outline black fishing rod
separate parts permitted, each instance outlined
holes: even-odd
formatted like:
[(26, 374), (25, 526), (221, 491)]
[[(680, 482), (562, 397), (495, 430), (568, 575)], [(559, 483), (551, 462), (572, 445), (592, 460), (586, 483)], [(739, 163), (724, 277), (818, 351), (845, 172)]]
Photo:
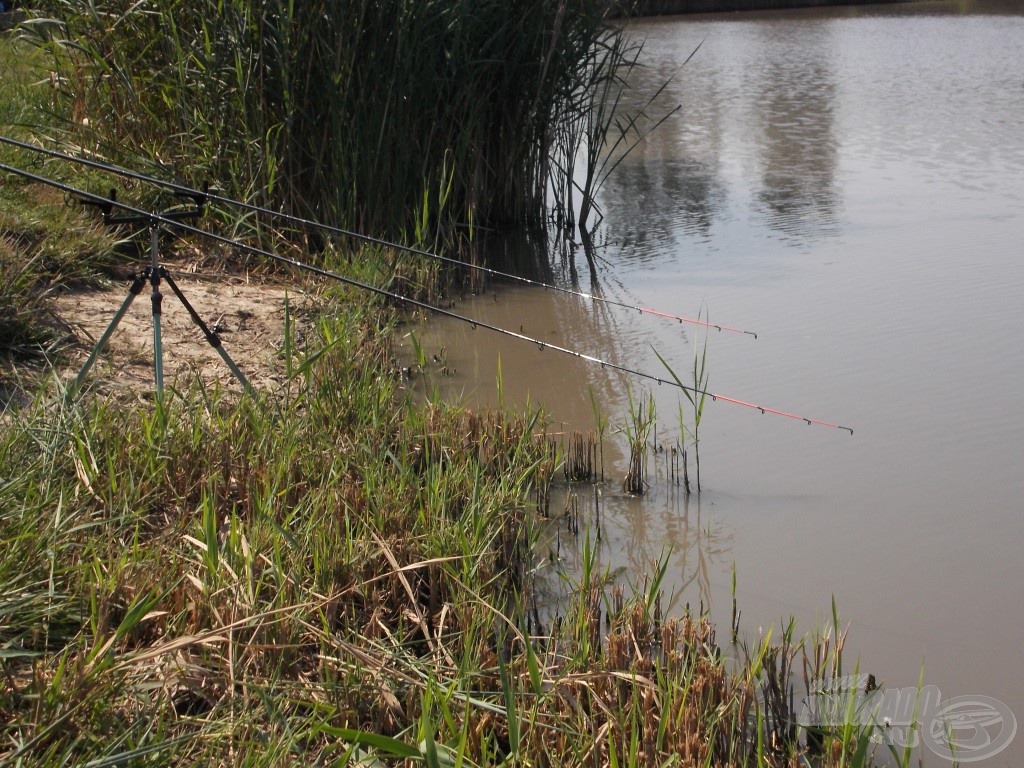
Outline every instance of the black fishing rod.
[(115, 199), (106, 198), (0, 162), (0, 171), (12, 173), (28, 180), (50, 186), (105, 210), (116, 208), (133, 217), (227, 245), (363, 290), (461, 322), (469, 324), (474, 330), (478, 327), (512, 338), (536, 345), (540, 350), (550, 349), (602, 367), (661, 384), (665, 384), (701, 397), (710, 397), (714, 402), (719, 400), (806, 423), (847, 431), (852, 435), (852, 428), (767, 407), (683, 384), (674, 378), (667, 379), (544, 341), (426, 303), (352, 278), (347, 276), (184, 223), (180, 218), (142, 210)]
[(603, 304), (622, 308), (683, 323), (695, 324), (706, 328), (758, 337), (756, 332), (694, 318), (686, 317), (612, 299), (500, 271), (480, 265), (462, 261), (421, 249), (391, 242), (338, 227), (226, 197), (207, 191), (202, 191), (172, 182), (159, 179), (106, 163), (38, 147), (0, 135), (0, 142), (23, 149), (110, 173), (129, 179), (163, 187), (177, 194), (189, 196), (204, 195), (208, 200), (283, 219), (293, 224), (315, 228), (338, 235), (405, 252), (484, 273), (491, 276), (559, 292)]

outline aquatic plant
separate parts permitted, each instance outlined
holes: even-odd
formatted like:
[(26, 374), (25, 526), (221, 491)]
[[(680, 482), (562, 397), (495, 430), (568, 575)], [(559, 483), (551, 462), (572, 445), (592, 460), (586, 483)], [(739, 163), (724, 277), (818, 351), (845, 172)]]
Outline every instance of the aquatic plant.
[[(707, 366), (708, 332), (705, 328), (703, 340), (699, 346), (695, 344), (691, 370), (691, 379), (689, 384), (684, 384), (673, 369), (657, 350), (652, 347), (653, 351), (680, 389), (690, 405), (692, 413), (692, 426), (688, 426), (683, 407), (678, 408), (678, 417), (682, 443), (678, 450), (682, 454), (685, 490), (689, 492), (689, 482), (687, 465), (687, 437), (689, 437), (695, 456), (697, 492), (701, 492), (700, 461), (700, 445), (699, 430), (707, 398), (709, 394), (707, 389), (709, 372)], [(702, 310), (698, 317), (704, 315)]]
[(567, 447), (564, 452), (563, 465), (563, 472), (565, 479), (571, 482), (592, 481), (597, 479), (596, 461), (597, 445), (594, 433), (584, 434), (574, 430), (570, 435)]
[(631, 389), (627, 389), (629, 410), (629, 419), (623, 427), (630, 447), (629, 466), (622, 483), (623, 490), (630, 494), (641, 495), (647, 491), (647, 460), (648, 442), (651, 431), (655, 424), (656, 408), (653, 394), (647, 393), (635, 403)]
[(603, 414), (599, 403), (596, 397), (592, 386), (588, 386), (588, 394), (595, 422), (597, 433), (598, 453), (600, 472), (600, 481), (604, 482), (605, 477), (604, 458), (604, 439), (608, 425), (608, 420), (607, 416)]

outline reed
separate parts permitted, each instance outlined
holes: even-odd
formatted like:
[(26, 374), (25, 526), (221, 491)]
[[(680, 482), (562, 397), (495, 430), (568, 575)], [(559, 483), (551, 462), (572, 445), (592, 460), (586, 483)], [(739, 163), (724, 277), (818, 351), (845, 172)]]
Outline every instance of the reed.
[(143, 5), (124, 0), (97, 6), (89, 0), (64, 0), (43, 6), (55, 22), (33, 21), (23, 30), (52, 52), (59, 105), (68, 119), (56, 138), (134, 167), (176, 174), (197, 181), (212, 179), (233, 195), (370, 232), (406, 236), (427, 244), (460, 228), (543, 222), (549, 188), (564, 189), (572, 178), (558, 149), (580, 134), (580, 124), (609, 84), (621, 82), (619, 69), (631, 61), (622, 31), (607, 24), (605, 0), (511, 3), (473, 0), (362, 0), (340, 4), (315, 3), (157, 0)]
[(593, 432), (585, 434), (575, 431), (570, 434), (568, 445), (564, 452), (563, 467), (563, 475), (568, 482), (596, 481), (597, 477), (596, 465), (597, 453), (597, 441)]
[[(29, 359), (40, 361), (53, 356), (67, 343), (68, 330), (50, 309), (48, 297), (63, 284), (93, 280), (112, 262), (111, 253), (117, 240), (97, 226), (84, 213), (65, 206), (58, 193), (27, 186), (5, 178), (0, 180), (4, 202), (0, 207), (0, 381), (1, 389), (12, 363)], [(0, 122), (5, 133), (26, 136), (35, 121), (44, 117), (49, 105), (47, 90), (32, 85), (46, 79), (45, 59), (39, 52), (4, 33), (0, 38)], [(7, 161), (12, 153), (8, 147), (0, 151), (0, 159)]]
[[(708, 332), (706, 327), (701, 345), (695, 344), (691, 370), (691, 378), (689, 384), (684, 384), (674, 370), (656, 349), (652, 349), (659, 360), (679, 387), (689, 404), (692, 414), (689, 427), (684, 408), (681, 403), (677, 413), (680, 432), (680, 440), (676, 452), (682, 456), (683, 475), (685, 492), (690, 493), (687, 444), (692, 446), (695, 457), (697, 493), (701, 492), (700, 457), (700, 442), (699, 431), (708, 395), (708, 384), (709, 372), (707, 366)], [(703, 309), (697, 318), (704, 317)]]
[(588, 385), (588, 394), (595, 422), (597, 433), (598, 457), (598, 463), (600, 470), (600, 481), (604, 482), (605, 478), (604, 457), (604, 440), (608, 425), (608, 418), (603, 412), (591, 386)]
[[(663, 114), (653, 114), (652, 106), (671, 81), (666, 79), (653, 93), (647, 94), (644, 103), (637, 109), (627, 109), (622, 102), (629, 89), (628, 81), (631, 72), (642, 65), (643, 45), (621, 35), (601, 42), (608, 47), (604, 55), (590, 58), (584, 63), (582, 85), (579, 89), (574, 119), (558, 134), (558, 164), (566, 169), (562, 177), (565, 185), (553, 187), (556, 217), (571, 236), (573, 227), (578, 229), (588, 263), (595, 268), (592, 235), (603, 217), (596, 201), (597, 194), (620, 163), (654, 130), (682, 108), (680, 104)], [(577, 180), (576, 167), (581, 164), (581, 179)]]
[(621, 486), (625, 492), (636, 495), (643, 495), (647, 489), (647, 454), (649, 437), (655, 424), (655, 403), (653, 394), (647, 394), (635, 403), (631, 389), (628, 393), (629, 399), (629, 420), (624, 427), (630, 447), (630, 455), (628, 469)]

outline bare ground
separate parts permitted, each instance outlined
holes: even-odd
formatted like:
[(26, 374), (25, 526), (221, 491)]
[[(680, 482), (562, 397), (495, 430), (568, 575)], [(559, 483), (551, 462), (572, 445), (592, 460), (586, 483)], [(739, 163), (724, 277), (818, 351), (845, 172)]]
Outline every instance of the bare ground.
[[(284, 364), (281, 351), (284, 345), (286, 296), (292, 321), (293, 341), (300, 347), (318, 298), (307, 288), (278, 279), (241, 273), (226, 273), (216, 268), (198, 275), (190, 264), (165, 264), (168, 273), (209, 328), (217, 330), (225, 350), (256, 389), (272, 389), (284, 380)], [(123, 390), (143, 394), (154, 390), (154, 342), (151, 288), (148, 282), (136, 297), (91, 371), (90, 385), (105, 391)], [(240, 391), (241, 386), (166, 282), (161, 282), (161, 340), (165, 385), (170, 386), (198, 375), (207, 386), (219, 385)], [(77, 374), (129, 292), (130, 280), (96, 289), (79, 289), (57, 296), (54, 309), (78, 340), (68, 351), (62, 377), (67, 381)]]

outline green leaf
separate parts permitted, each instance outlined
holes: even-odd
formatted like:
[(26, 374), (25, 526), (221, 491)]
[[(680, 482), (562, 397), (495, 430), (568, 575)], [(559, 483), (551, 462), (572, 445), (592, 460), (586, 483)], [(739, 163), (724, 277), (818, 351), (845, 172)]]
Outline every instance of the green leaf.
[(651, 345), (652, 350), (666, 369), (691, 404), (692, 406), (694, 403), (694, 399), (691, 392), (691, 388), (683, 384), (677, 375), (653, 345)]
[(154, 592), (150, 592), (141, 595), (130, 605), (124, 617), (115, 632), (115, 638), (119, 639), (133, 630), (137, 626), (159, 601), (162, 595)]
[(351, 729), (321, 725), (315, 730), (319, 733), (331, 736), (349, 742), (373, 748), (392, 756), (403, 758), (422, 759), (422, 753), (418, 746), (410, 745), (403, 741), (375, 733)]
[(505, 663), (499, 653), (499, 671), (505, 705), (505, 713), (507, 717), (510, 749), (512, 756), (518, 756), (520, 749), (520, 724), (515, 704), (514, 693)]

